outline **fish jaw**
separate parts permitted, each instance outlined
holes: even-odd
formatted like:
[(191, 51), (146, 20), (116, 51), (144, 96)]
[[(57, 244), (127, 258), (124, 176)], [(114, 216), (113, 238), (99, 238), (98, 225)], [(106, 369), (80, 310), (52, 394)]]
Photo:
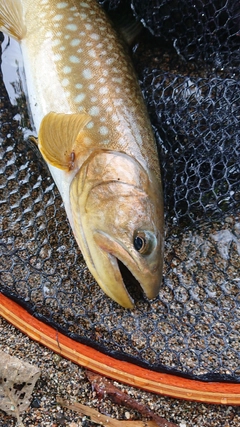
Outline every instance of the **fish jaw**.
[(73, 194), (73, 191), (70, 191), (70, 198), (71, 204), (70, 215), (72, 219), (72, 228), (77, 242), (83, 255), (87, 265), (90, 271), (98, 284), (107, 296), (125, 308), (133, 308), (134, 302), (130, 295), (128, 293), (118, 266), (117, 258), (112, 254), (101, 248), (95, 240), (89, 222), (88, 217), (85, 212), (84, 206), (81, 206), (81, 198), (79, 194)]
[[(120, 274), (118, 260), (122, 262), (125, 266), (135, 278), (138, 282), (147, 298), (151, 299), (155, 298), (158, 294), (160, 289), (162, 273), (162, 261), (160, 257), (149, 269), (149, 260), (146, 259), (145, 266), (143, 261), (135, 257), (134, 258), (127, 248), (119, 242), (115, 240), (109, 234), (104, 232), (100, 230), (94, 230), (94, 240), (96, 244), (101, 250), (106, 252), (111, 259), (115, 259), (113, 266), (115, 271), (118, 270)], [(123, 301), (121, 297), (118, 292), (118, 303), (124, 306)], [(124, 284), (124, 289), (128, 294), (130, 300), (133, 301), (126, 289)]]
[(98, 247), (95, 247), (95, 253), (97, 258), (95, 258), (93, 263), (86, 255), (86, 260), (90, 270), (101, 288), (107, 296), (108, 296), (114, 301), (123, 307), (131, 309), (134, 307), (134, 300), (129, 294), (127, 290), (120, 271), (117, 259), (114, 255)]
[[(137, 161), (123, 153), (108, 151), (100, 151), (90, 156), (73, 179), (70, 189), (70, 198), (73, 221), (73, 232), (90, 271), (104, 292), (116, 302), (126, 308), (133, 308), (134, 301), (128, 292), (119, 267), (119, 261), (127, 268), (139, 283), (146, 296), (151, 299), (157, 296), (161, 282), (163, 257), (163, 214), (161, 197), (158, 197), (157, 184), (149, 178), (151, 172), (147, 173)], [(143, 254), (137, 251), (134, 245), (135, 236), (144, 234), (151, 244), (150, 250)]]

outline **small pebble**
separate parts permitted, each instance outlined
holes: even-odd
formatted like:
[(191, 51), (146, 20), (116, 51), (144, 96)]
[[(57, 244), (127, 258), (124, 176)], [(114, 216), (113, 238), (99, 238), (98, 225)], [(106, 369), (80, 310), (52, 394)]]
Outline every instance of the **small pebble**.
[(126, 411), (125, 413), (125, 417), (126, 419), (130, 419), (131, 417), (131, 416), (130, 412)]

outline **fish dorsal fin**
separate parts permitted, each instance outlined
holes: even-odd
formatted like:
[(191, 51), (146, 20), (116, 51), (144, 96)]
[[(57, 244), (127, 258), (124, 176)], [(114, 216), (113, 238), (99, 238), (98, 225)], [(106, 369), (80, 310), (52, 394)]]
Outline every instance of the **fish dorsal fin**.
[(38, 137), (38, 147), (43, 157), (47, 163), (60, 169), (67, 171), (74, 170), (77, 158), (81, 151), (88, 149), (88, 147), (84, 147), (84, 139), (89, 142), (89, 138), (85, 137), (84, 127), (90, 122), (91, 116), (86, 113), (80, 113), (68, 114), (49, 112), (43, 119), (40, 125)]
[(0, 5), (0, 30), (1, 30), (19, 41), (25, 36), (26, 32), (26, 27), (24, 23), (23, 12), (21, 0), (11, 0), (3, 1), (1, 0)]

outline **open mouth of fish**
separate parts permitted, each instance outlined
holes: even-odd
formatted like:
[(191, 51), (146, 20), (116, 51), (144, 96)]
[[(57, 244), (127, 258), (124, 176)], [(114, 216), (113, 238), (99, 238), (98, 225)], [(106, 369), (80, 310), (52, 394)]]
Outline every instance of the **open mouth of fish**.
[(155, 275), (139, 266), (137, 260), (128, 249), (120, 242), (116, 240), (105, 232), (99, 230), (95, 230), (94, 237), (95, 242), (107, 256), (107, 268), (109, 280), (104, 284), (103, 289), (111, 298), (124, 307), (133, 309), (134, 301), (142, 299), (144, 294), (150, 299), (154, 298), (158, 293), (159, 289), (159, 285), (154, 278)]
[[(113, 266), (114, 272), (114, 276), (118, 278), (117, 288), (117, 298), (114, 300), (121, 305), (127, 308), (133, 308), (135, 302), (144, 298), (144, 290), (140, 283), (134, 275), (130, 268), (126, 266), (122, 260), (115, 254), (108, 253), (108, 256), (111, 261), (111, 265)], [(115, 282), (114, 289), (116, 285)]]
[(129, 295), (131, 300), (134, 302), (141, 300), (144, 296), (144, 292), (139, 282), (134, 276), (128, 268), (118, 259), (116, 259), (120, 273), (121, 273), (124, 284)]

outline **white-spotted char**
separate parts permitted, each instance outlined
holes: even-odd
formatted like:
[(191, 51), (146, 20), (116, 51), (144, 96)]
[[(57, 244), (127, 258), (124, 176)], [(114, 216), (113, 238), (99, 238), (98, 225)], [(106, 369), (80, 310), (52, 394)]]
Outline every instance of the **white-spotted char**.
[(67, 214), (75, 236), (89, 269), (106, 294), (124, 307), (133, 307), (133, 300), (126, 288), (119, 266), (119, 261), (124, 264), (138, 281), (148, 298), (154, 298), (158, 293), (161, 281), (163, 256), (163, 207), (158, 157), (152, 129), (133, 68), (122, 44), (103, 11), (94, 0), (79, 1), (73, 0), (58, 1), (54, 0), (2, 0), (0, 6), (0, 28), (21, 42), (31, 115), (38, 137), (38, 145), (62, 196)]

